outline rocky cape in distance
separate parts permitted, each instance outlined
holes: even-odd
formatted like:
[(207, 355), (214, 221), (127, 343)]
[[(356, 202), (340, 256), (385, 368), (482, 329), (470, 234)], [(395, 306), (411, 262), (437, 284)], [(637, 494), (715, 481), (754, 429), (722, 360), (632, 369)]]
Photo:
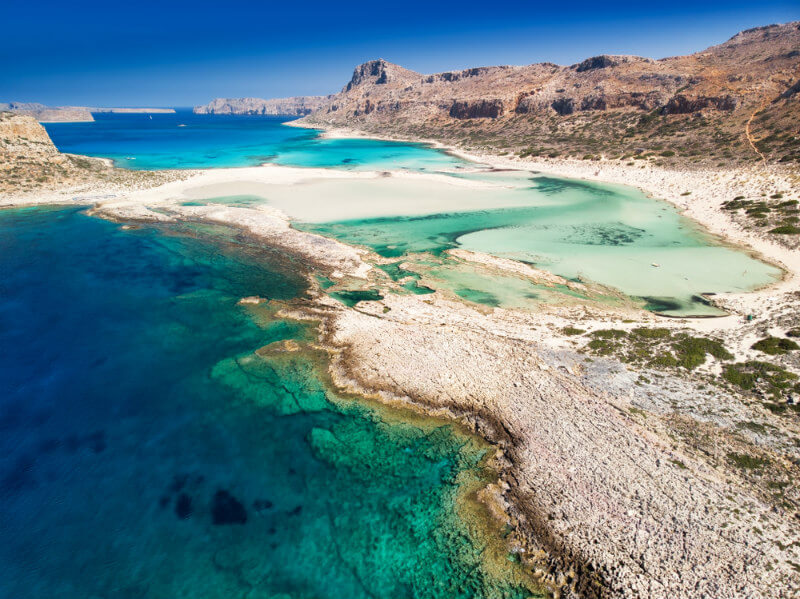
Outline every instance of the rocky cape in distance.
[(302, 120), (312, 126), (345, 127), (369, 133), (414, 139), (432, 139), (476, 150), (531, 156), (589, 159), (628, 158), (652, 153), (667, 162), (756, 161), (764, 159), (787, 162), (800, 162), (800, 22), (754, 28), (738, 33), (724, 43), (690, 55), (656, 60), (634, 56), (600, 55), (566, 67), (547, 62), (523, 66), (490, 66), (424, 75), (380, 59), (357, 66), (350, 81), (321, 108)]
[(30, 116), (41, 122), (91, 122), (95, 120), (92, 113), (143, 113), (147, 114), (166, 113), (175, 113), (173, 108), (130, 108), (108, 107), (62, 106), (48, 106), (38, 103), (9, 102), (0, 104), (0, 110), (22, 115)]
[(193, 112), (197, 114), (229, 114), (252, 115), (299, 116), (305, 116), (323, 107), (333, 96), (301, 96), (273, 99), (247, 98), (218, 98), (205, 105), (194, 107)]

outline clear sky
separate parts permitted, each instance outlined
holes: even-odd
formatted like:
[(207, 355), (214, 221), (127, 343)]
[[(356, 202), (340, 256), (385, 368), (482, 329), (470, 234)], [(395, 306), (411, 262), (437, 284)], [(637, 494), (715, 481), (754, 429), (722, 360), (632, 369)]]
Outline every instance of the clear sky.
[(521, 2), (515, 0), (447, 2), (408, 0), (346, 2), (342, 0), (259, 1), (151, 0), (123, 3), (106, 0), (8, 1), (2, 8), (3, 34), (0, 38), (0, 101), (30, 101), (54, 105), (187, 106), (206, 102), (215, 97), (310, 95), (336, 92), (347, 82), (355, 65), (378, 56), (424, 73), (495, 64), (526, 64), (543, 61), (570, 64), (599, 53), (637, 54), (656, 58), (693, 52), (723, 41), (743, 28), (800, 19), (800, 1), (734, 0), (603, 1)]

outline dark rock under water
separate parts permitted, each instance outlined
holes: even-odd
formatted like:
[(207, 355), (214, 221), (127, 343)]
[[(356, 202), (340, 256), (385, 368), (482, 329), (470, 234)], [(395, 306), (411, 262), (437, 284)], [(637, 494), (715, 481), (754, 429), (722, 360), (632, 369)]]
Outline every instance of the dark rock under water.
[(214, 525), (245, 524), (247, 521), (247, 514), (244, 505), (235, 497), (225, 490), (218, 490), (213, 497), (211, 510), (212, 516), (212, 521)]

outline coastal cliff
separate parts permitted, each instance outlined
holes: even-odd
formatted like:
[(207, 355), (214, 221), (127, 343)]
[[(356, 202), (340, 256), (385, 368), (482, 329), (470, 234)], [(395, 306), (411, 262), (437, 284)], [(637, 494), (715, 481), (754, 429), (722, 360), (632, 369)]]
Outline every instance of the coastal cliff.
[(205, 105), (195, 107), (193, 112), (197, 114), (230, 114), (253, 115), (298, 116), (305, 116), (321, 108), (333, 96), (298, 96), (286, 98), (272, 99), (248, 98), (218, 98)]
[(724, 43), (694, 54), (656, 60), (634, 56), (599, 55), (566, 67), (547, 62), (525, 66), (482, 67), (424, 75), (380, 59), (359, 65), (343, 89), (304, 121), (312, 125), (344, 127), (401, 137), (434, 139), (465, 147), (531, 156), (569, 157), (583, 159), (651, 157), (668, 162), (755, 161), (765, 159), (787, 162), (800, 161), (800, 142), (797, 128), (800, 104), (800, 21), (745, 30)]
[(0, 194), (15, 195), (59, 189), (81, 191), (105, 191), (123, 188), (148, 187), (187, 176), (174, 171), (134, 171), (112, 167), (109, 160), (63, 153), (56, 148), (45, 129), (33, 116), (0, 110)]

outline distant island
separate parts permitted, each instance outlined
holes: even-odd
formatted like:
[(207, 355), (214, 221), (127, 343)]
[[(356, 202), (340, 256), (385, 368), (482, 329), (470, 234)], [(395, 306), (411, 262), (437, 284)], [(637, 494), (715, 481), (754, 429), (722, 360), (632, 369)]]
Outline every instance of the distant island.
[(63, 106), (48, 106), (38, 103), (8, 102), (0, 104), (0, 110), (33, 117), (38, 121), (43, 123), (56, 122), (91, 122), (95, 120), (91, 113), (143, 113), (147, 114), (166, 113), (175, 113), (173, 108), (129, 108), (107, 107)]
[(90, 110), (84, 107), (73, 107), (67, 106), (55, 107), (51, 107), (38, 103), (8, 102), (10, 103), (0, 103), (0, 111), (6, 111), (21, 115), (30, 116), (41, 122), (90, 122), (94, 120)]
[(217, 98), (207, 104), (195, 107), (193, 112), (197, 114), (230, 114), (253, 115), (298, 116), (305, 116), (322, 108), (333, 96), (301, 96), (273, 99), (247, 98)]

